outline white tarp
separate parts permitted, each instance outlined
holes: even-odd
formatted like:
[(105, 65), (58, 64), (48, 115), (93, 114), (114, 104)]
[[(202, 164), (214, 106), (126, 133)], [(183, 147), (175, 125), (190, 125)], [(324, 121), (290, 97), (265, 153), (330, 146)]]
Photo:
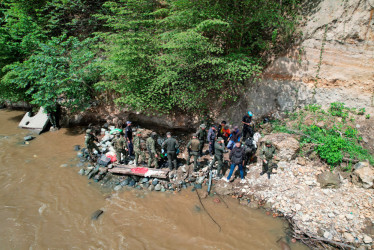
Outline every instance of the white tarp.
[(26, 113), (19, 124), (18, 127), (22, 128), (40, 130), (40, 133), (43, 129), (44, 130), (48, 123), (49, 122), (47, 114), (45, 113), (43, 108), (41, 107), (36, 115), (32, 116), (29, 115), (32, 113), (28, 112)]

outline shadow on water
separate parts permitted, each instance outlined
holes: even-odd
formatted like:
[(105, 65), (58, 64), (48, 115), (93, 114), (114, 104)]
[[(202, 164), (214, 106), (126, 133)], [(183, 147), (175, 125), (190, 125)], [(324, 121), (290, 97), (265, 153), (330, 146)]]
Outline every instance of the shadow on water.
[[(8, 120), (14, 122), (18, 122), (19, 123), (22, 119), (24, 116), (24, 114), (20, 114), (22, 115), (11, 116), (13, 117), (8, 118)], [(10, 110), (9, 112), (11, 112)]]
[(80, 135), (85, 133), (86, 128), (81, 126), (73, 126), (75, 127), (70, 127), (66, 128), (66, 132), (63, 134), (70, 136), (75, 136)]

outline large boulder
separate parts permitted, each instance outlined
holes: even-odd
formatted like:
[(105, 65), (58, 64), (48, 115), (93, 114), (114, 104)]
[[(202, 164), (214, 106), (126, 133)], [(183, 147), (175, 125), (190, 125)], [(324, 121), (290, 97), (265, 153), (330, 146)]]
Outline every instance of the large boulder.
[(266, 135), (265, 137), (261, 139), (261, 142), (266, 142), (264, 141), (270, 140), (276, 148), (277, 150), (277, 157), (281, 160), (288, 161), (294, 159), (297, 155), (300, 149), (299, 143), (292, 135), (284, 133), (276, 133), (278, 134), (274, 134)]
[(369, 166), (364, 166), (366, 167), (362, 167), (355, 170), (354, 171), (352, 175), (352, 182), (357, 185), (367, 189), (372, 188), (373, 188), (374, 178), (374, 170), (373, 168)]
[(323, 188), (339, 188), (340, 186), (340, 179), (339, 174), (330, 172), (331, 171), (325, 171), (317, 176), (317, 180), (320, 184), (322, 189)]

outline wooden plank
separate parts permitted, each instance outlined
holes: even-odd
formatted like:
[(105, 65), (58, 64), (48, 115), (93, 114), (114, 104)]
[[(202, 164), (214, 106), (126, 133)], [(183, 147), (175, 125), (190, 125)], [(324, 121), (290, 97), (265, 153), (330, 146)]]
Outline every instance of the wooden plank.
[(108, 169), (109, 172), (118, 174), (131, 175), (142, 176), (158, 178), (162, 178), (164, 179), (168, 177), (168, 175), (169, 169), (159, 169), (143, 167), (138, 167), (126, 165), (119, 164), (114, 166), (114, 168), (110, 169)]

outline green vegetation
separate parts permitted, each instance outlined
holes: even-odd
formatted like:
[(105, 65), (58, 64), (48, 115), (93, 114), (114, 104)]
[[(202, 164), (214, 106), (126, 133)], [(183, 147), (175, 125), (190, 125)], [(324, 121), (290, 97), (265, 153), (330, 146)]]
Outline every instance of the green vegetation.
[(36, 105), (53, 106), (57, 100), (64, 100), (61, 104), (70, 108), (83, 109), (88, 106), (93, 97), (100, 98), (105, 93), (106, 100), (113, 101), (118, 105), (151, 112), (194, 112), (202, 114), (210, 109), (211, 100), (221, 99), (228, 103), (238, 97), (245, 82), (256, 80), (267, 62), (268, 55), (283, 51), (293, 40), (297, 19), (298, 0), (235, 0), (231, 1), (215, 0), (169, 0), (165, 1), (143, 0), (118, 0), (114, 1), (94, 0), (78, 0), (74, 1), (58, 0), (31, 1), (21, 0), (5, 0), (0, 5), (0, 65), (1, 69), (0, 98), (13, 101), (26, 100)]
[[(317, 105), (312, 105), (306, 106), (303, 110), (290, 114), (288, 119), (282, 122), (278, 121), (272, 123), (275, 131), (293, 134), (297, 134), (301, 136), (300, 142), (302, 147), (307, 144), (312, 145), (320, 158), (326, 161), (330, 166), (335, 167), (345, 161), (350, 163), (354, 160), (369, 160), (370, 164), (374, 164), (374, 156), (360, 145), (362, 139), (353, 123), (354, 120), (347, 118), (353, 118), (354, 112), (344, 106), (344, 103), (331, 103), (330, 107), (327, 112)], [(308, 124), (308, 121), (313, 121), (312, 124)]]

